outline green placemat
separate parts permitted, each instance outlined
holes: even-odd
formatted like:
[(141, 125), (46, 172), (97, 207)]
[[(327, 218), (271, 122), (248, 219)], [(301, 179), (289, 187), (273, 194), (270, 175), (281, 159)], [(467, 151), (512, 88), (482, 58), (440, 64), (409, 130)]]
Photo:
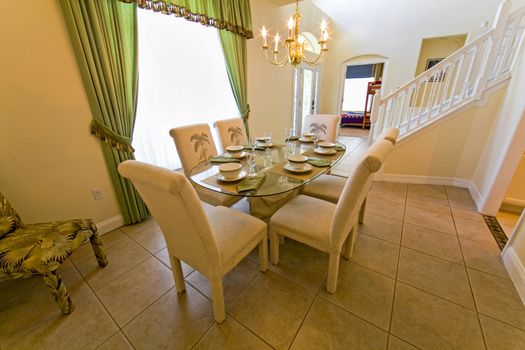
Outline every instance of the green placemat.
[(346, 149), (347, 148), (343, 145), (339, 145), (341, 144), (337, 145), (334, 147), (336, 151), (345, 151)]
[(308, 158), (308, 163), (314, 166), (319, 167), (327, 167), (331, 165), (331, 161), (323, 159), (312, 158)]
[(236, 187), (238, 193), (240, 193), (253, 190), (257, 191), (262, 185), (264, 182), (266, 178), (266, 173), (262, 173), (254, 177), (248, 177), (241, 181)]
[(230, 157), (220, 156), (216, 156), (218, 157), (213, 157), (208, 160), (212, 163), (228, 163), (235, 162), (239, 163), (240, 161), (237, 159), (235, 159)]

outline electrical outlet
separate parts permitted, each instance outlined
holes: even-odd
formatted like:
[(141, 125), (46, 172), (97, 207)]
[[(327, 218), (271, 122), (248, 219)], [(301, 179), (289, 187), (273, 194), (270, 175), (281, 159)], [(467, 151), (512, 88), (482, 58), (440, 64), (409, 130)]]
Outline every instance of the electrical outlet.
[(104, 198), (104, 196), (101, 189), (99, 188), (93, 188), (91, 190), (94, 200), (98, 201)]

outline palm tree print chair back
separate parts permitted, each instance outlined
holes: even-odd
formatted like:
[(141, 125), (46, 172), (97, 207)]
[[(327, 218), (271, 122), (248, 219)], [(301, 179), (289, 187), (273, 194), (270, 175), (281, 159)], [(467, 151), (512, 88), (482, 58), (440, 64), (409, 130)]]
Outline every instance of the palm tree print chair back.
[(248, 140), (246, 131), (243, 122), (242, 118), (231, 118), (233, 119), (228, 119), (216, 121), (214, 125), (217, 129), (223, 151), (225, 151), (227, 146), (234, 145), (244, 145), (248, 144)]
[(189, 176), (192, 168), (199, 164), (207, 161), (212, 157), (217, 155), (216, 147), (208, 124), (203, 123), (174, 128), (170, 130), (170, 134), (174, 140), (178, 155), (179, 155), (184, 173)]
[(340, 115), (320, 114), (313, 115), (308, 115), (304, 116), (303, 120), (302, 133), (318, 133), (320, 139), (322, 139), (328, 142), (336, 142), (339, 130), (340, 119)]

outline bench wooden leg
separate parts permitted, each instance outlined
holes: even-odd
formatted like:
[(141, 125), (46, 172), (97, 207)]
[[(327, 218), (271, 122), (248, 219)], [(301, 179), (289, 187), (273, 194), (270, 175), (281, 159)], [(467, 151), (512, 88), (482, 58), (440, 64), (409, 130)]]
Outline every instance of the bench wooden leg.
[(96, 258), (99, 266), (104, 267), (108, 264), (108, 260), (103, 248), (102, 244), (97, 232), (95, 230), (94, 232), (90, 238), (90, 242)]
[(51, 290), (52, 294), (62, 313), (66, 315), (71, 313), (74, 308), (73, 304), (66, 288), (59, 275), (56, 271), (52, 271), (42, 276), (45, 283)]

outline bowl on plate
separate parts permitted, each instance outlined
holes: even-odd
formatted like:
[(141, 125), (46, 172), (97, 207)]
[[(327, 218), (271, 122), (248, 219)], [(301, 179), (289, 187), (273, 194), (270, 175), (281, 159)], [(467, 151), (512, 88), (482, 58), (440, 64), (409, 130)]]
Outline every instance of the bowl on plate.
[(219, 171), (222, 176), (226, 179), (229, 180), (238, 178), (240, 174), (242, 167), (243, 166), (239, 163), (224, 163), (226, 164), (221, 164), (219, 167)]
[(329, 142), (319, 142), (318, 145), (319, 147), (324, 148), (333, 148), (337, 145), (335, 143)]
[(306, 141), (310, 141), (313, 140), (315, 135), (312, 133), (306, 133), (302, 134), (301, 138)]
[(271, 138), (269, 137), (257, 137), (256, 140), (258, 146), (267, 146), (265, 145), (270, 144)]
[(243, 146), (237, 145), (231, 145), (226, 147), (227, 152), (233, 157), (239, 157), (244, 148)]
[(294, 169), (301, 169), (305, 167), (307, 160), (308, 162), (308, 157), (303, 155), (289, 155), (287, 158), (291, 167)]

